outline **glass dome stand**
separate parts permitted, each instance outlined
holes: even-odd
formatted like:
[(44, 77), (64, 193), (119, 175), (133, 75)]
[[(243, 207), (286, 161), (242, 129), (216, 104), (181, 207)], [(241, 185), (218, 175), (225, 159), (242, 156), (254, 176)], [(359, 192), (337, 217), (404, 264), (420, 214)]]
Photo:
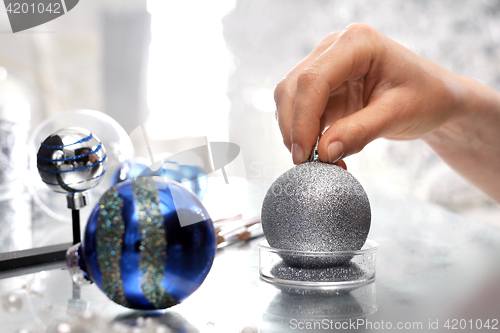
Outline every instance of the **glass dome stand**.
[(45, 263), (63, 260), (65, 260), (67, 251), (71, 246), (81, 242), (80, 219), (80, 214), (79, 210), (87, 205), (88, 201), (88, 196), (87, 192), (80, 192), (76, 193), (71, 193), (67, 194), (67, 202), (68, 206), (72, 211), (72, 226), (73, 242), (54, 245), (4, 253), (0, 253), (0, 271), (35, 265)]

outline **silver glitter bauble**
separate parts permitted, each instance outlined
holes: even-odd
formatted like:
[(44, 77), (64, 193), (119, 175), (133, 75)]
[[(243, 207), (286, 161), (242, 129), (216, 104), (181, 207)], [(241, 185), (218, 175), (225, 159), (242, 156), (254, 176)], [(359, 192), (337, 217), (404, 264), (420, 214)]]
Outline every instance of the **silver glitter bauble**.
[[(298, 165), (284, 173), (272, 184), (265, 197), (261, 214), (263, 230), (269, 245), (275, 248), (288, 250), (318, 252), (352, 251), (361, 249), (365, 242), (370, 228), (371, 220), (370, 204), (367, 196), (361, 185), (350, 173), (335, 165), (319, 162), (311, 162)], [(323, 267), (341, 264), (349, 260), (350, 256), (331, 261), (328, 256), (320, 257), (310, 257), (290, 254), (282, 257), (288, 265), (296, 267)]]
[(84, 129), (75, 127), (71, 127), (57, 131), (51, 135), (42, 143), (37, 155), (37, 163), (38, 171), (44, 183), (46, 184), (53, 190), (60, 193), (76, 193), (85, 191), (98, 185), (106, 171), (106, 152), (104, 147), (99, 139), (95, 135)]

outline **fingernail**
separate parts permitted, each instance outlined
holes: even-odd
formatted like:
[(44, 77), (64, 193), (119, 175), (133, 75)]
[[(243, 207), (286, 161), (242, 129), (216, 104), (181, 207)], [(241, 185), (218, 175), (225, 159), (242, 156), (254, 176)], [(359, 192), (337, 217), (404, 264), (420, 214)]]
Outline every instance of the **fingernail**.
[(303, 162), (304, 162), (304, 151), (302, 147), (298, 144), (294, 143), (292, 145), (292, 155), (293, 163), (295, 164), (299, 164)]
[(327, 150), (328, 154), (328, 158), (330, 163), (334, 163), (336, 162), (343, 157), (344, 153), (344, 148), (343, 144), (339, 141), (335, 141), (329, 145)]

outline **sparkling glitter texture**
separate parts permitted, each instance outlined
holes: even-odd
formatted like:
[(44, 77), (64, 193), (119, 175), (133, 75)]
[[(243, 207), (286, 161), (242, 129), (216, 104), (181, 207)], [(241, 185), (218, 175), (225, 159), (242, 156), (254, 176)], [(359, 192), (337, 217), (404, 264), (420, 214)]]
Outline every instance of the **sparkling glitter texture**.
[(284, 280), (299, 281), (322, 282), (337, 282), (354, 281), (359, 279), (364, 275), (364, 271), (357, 265), (353, 263), (346, 263), (348, 264), (323, 268), (313, 269), (297, 268), (288, 266), (283, 262), (276, 264), (271, 270), (271, 273), (277, 278)]
[(97, 258), (100, 271), (102, 275), (102, 281), (103, 290), (109, 298), (115, 302), (124, 306), (129, 306), (124, 294), (123, 285), (121, 277), (120, 260), (122, 252), (122, 245), (124, 230), (124, 224), (121, 212), (123, 208), (123, 200), (119, 195), (115, 187), (111, 187), (101, 198), (99, 202), (98, 224), (96, 231)]
[(141, 285), (145, 296), (155, 307), (160, 309), (169, 307), (178, 303), (176, 299), (165, 290), (161, 283), (164, 278), (165, 263), (167, 259), (167, 245), (164, 225), (163, 216), (160, 210), (159, 193), (155, 183), (152, 178), (146, 177), (141, 177), (132, 182), (132, 191), (138, 206), (138, 216), (141, 239), (139, 248), (141, 252), (140, 265), (140, 270), (143, 280)]
[[(262, 222), (264, 233), (270, 246), (279, 249), (319, 252), (346, 251), (359, 250), (365, 242), (369, 231), (371, 220), (370, 206), (367, 195), (361, 185), (350, 173), (335, 165), (319, 162), (312, 162), (298, 165), (284, 173), (272, 184), (265, 197), (262, 209)], [(297, 267), (314, 266), (325, 266), (325, 262), (315, 262), (313, 258), (301, 258), (289, 256), (282, 259), (289, 265)], [(345, 261), (351, 259), (346, 256)]]

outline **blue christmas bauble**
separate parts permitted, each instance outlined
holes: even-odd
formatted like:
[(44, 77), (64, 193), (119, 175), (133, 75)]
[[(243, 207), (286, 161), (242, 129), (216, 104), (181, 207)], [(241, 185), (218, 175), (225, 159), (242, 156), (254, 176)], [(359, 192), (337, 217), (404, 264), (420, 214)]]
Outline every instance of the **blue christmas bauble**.
[(194, 193), (202, 200), (205, 196), (207, 191), (208, 183), (208, 178), (204, 171), (200, 167), (193, 165), (181, 165), (180, 170), (183, 176), (182, 184)]
[(135, 161), (125, 161), (114, 173), (112, 179), (112, 186), (128, 179), (139, 177), (149, 177), (156, 176), (161, 177), (181, 183), (183, 186), (191, 191), (202, 201), (207, 191), (208, 183), (208, 179), (206, 174), (200, 167), (193, 165), (185, 165), (172, 161), (164, 161), (161, 167), (156, 170), (153, 170), (145, 164)]
[(113, 301), (126, 307), (137, 309), (164, 309), (183, 301), (201, 285), (211, 268), (217, 245), (212, 221), (204, 207), (195, 195), (177, 183), (156, 181), (151, 177), (142, 177), (122, 182), (110, 188), (101, 198), (88, 220), (80, 253), (80, 264), (90, 280), (94, 282)]

